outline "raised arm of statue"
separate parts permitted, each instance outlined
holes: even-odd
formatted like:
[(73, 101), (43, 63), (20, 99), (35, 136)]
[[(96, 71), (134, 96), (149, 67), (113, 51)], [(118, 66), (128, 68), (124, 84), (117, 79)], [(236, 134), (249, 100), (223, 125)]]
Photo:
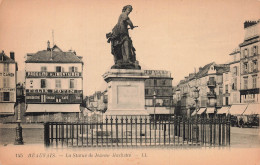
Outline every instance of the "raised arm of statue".
[(129, 19), (126, 20), (127, 23), (130, 27), (132, 30), (134, 27), (134, 26), (131, 20)]

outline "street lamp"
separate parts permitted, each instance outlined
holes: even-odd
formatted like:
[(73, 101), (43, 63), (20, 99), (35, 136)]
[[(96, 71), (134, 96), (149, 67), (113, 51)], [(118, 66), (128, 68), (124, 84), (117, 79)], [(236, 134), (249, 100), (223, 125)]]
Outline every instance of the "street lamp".
[(155, 127), (155, 117), (156, 103), (156, 92), (154, 91), (153, 95), (154, 109), (154, 129)]
[(200, 89), (199, 91), (198, 86), (195, 86), (194, 92), (195, 106), (196, 117), (197, 117), (197, 113), (198, 103), (199, 93)]
[(23, 100), (23, 86), (18, 86), (17, 89), (17, 101), (16, 99), (17, 107), (17, 124), (18, 124), (16, 128), (16, 136), (14, 144), (17, 145), (21, 145), (25, 144), (23, 142), (22, 132), (21, 121), (21, 104)]

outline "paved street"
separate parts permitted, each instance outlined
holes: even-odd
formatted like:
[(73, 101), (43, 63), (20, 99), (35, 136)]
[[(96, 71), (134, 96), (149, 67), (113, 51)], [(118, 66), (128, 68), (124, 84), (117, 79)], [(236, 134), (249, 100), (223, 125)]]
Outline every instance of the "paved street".
[[(260, 146), (260, 129), (256, 128), (245, 128), (231, 127), (231, 146), (234, 147), (250, 148), (253, 147), (259, 148)], [(43, 144), (43, 136), (44, 138), (43, 131), (43, 125), (41, 124), (24, 124), (22, 125), (23, 129), (23, 137), (25, 145), (28, 144)], [(13, 144), (15, 139), (16, 134), (15, 130), (16, 126), (16, 124), (0, 124), (0, 145), (6, 145)]]

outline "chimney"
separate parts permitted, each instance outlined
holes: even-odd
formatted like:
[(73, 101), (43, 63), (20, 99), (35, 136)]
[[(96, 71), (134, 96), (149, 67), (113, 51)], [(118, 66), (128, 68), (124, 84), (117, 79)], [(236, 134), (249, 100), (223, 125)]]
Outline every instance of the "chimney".
[(10, 52), (10, 58), (15, 61), (15, 53), (14, 52)]
[(245, 21), (244, 24), (244, 29), (245, 29), (258, 23), (256, 22), (258, 21)]
[(47, 42), (47, 51), (50, 51), (51, 50), (50, 45), (49, 39)]

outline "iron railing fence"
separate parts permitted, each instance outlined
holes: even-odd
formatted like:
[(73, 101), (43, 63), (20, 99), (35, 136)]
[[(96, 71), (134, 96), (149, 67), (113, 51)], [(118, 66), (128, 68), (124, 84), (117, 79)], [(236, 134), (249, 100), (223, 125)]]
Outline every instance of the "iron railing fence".
[(54, 122), (50, 122), (44, 123), (44, 142), (45, 146), (62, 147), (72, 147), (76, 146), (89, 147), (103, 147), (126, 146), (181, 146), (185, 145), (204, 146), (230, 146), (230, 120), (221, 118), (207, 119), (188, 119), (176, 117), (175, 118), (161, 119), (154, 122), (153, 118), (138, 116), (114, 116), (112, 117), (106, 117), (103, 122), (89, 123), (78, 122), (74, 123)]

